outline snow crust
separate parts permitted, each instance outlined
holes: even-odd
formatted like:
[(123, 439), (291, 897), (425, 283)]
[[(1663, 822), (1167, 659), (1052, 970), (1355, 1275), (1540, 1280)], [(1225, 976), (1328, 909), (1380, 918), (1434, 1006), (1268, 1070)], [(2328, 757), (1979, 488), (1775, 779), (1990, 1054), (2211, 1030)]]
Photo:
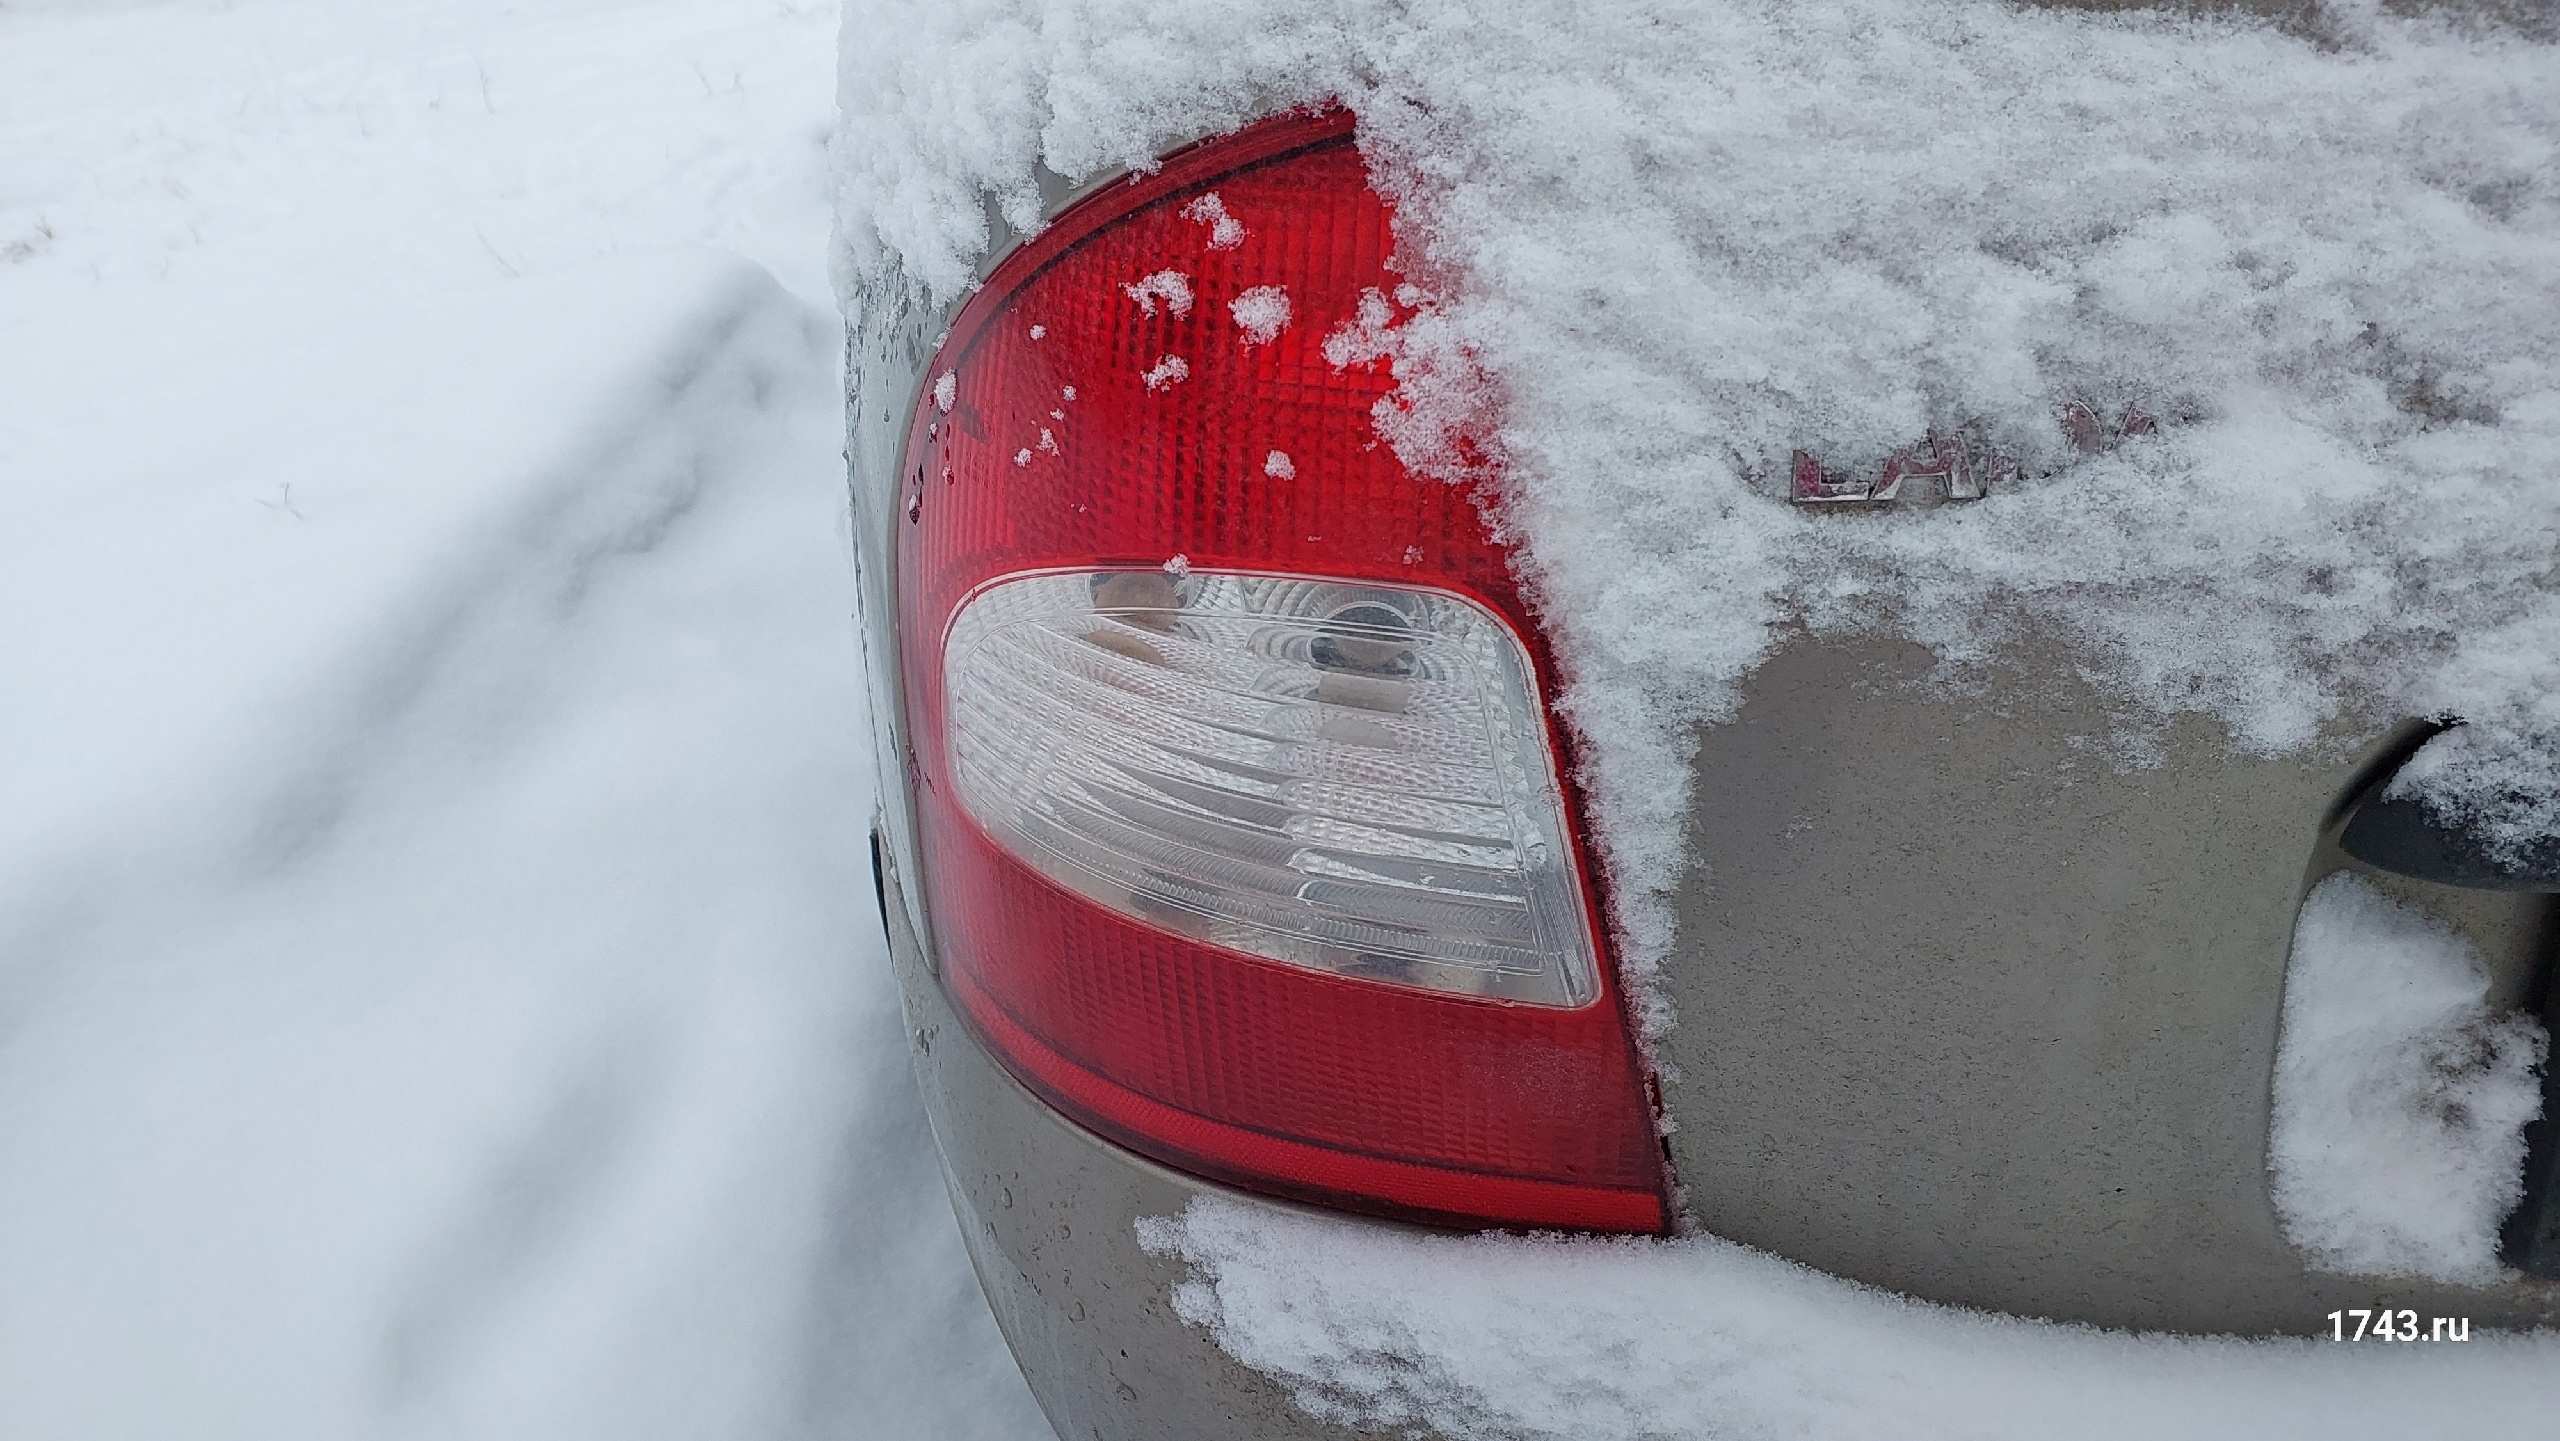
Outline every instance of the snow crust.
[[(1464, 432), (1502, 475), (1503, 515), (1573, 675), (1561, 703), (1581, 734), (1628, 967), (1639, 985), (1668, 950), (1692, 729), (1730, 715), (1740, 681), (1783, 633), (1887, 627), (1930, 644), (1958, 681), (2024, 638), (2058, 644), (2123, 697), (2123, 734), (2099, 738), (2135, 764), (2150, 726), (2182, 712), (2216, 716), (2244, 750), (2299, 751), (2391, 715), (2461, 713), (2474, 738), (2431, 776), (2440, 793), (2502, 825), (2540, 824), (2477, 797), (2560, 793), (2550, 695), (2560, 692), (2560, 484), (2560, 47), (2511, 29), (2392, 15), (2374, 0), (2324, 0), (2291, 9), (2291, 22), (1894, 0), (1354, 4), (1350, 1), (854, 0), (846, 25), (837, 275), (848, 298), (895, 275), (936, 298), (961, 293), (989, 239), (983, 194), (1016, 229), (1038, 223), (1038, 167), (1085, 177), (1288, 106), (1338, 99), (1356, 112), (1375, 184), (1398, 201), (1405, 289), (1350, 316), (1301, 316), (1401, 381), (1377, 424), (1410, 465), (1454, 475)], [(1778, 474), (1797, 446), (1851, 471), (1969, 419), (2028, 473), (1983, 502), (1850, 524), (1785, 505)], [(2160, 416), (2159, 431), (2089, 455), (2065, 445), (2055, 411), (2072, 399)]]
[(1828, 1441), (2048, 1441), (2053, 1438), (2208, 1441), (2327, 1435), (2533, 1435), (2547, 1432), (2560, 1335), (2477, 1334), (2468, 1344), (2382, 1346), (2315, 1340), (2179, 1339), (2036, 1322), (1930, 1305), (1842, 1281), (1715, 1238), (1604, 1241), (1423, 1234), (1226, 1199), (1201, 1199), (1179, 1216), (1140, 1221), (1141, 1242), (1187, 1266), (1174, 1307), (1238, 1360), (1281, 1379), (1301, 1408), (1328, 1420), (1385, 1431), (1424, 1426), (1458, 1441), (1656, 1441), (1671, 1437), (1824, 1438)]
[(2531, 1017), (2490, 1006), (2488, 973), (2463, 937), (2356, 876), (2340, 873), (2315, 888), (2299, 915), (2288, 973), (2273, 1099), (2272, 1194), (2290, 1240), (2324, 1269), (2357, 1274), (2411, 1274), (2481, 1285), (2498, 1279), (2498, 1228), (2521, 1194), (2525, 1125), (2541, 1112), (2540, 1067), (2550, 1040)]

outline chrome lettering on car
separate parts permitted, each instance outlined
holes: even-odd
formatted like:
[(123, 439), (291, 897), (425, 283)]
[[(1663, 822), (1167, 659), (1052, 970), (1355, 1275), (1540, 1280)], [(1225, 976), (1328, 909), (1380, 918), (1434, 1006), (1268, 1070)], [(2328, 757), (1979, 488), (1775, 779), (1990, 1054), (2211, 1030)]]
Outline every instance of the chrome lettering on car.
[[(1989, 445), (1981, 422), (1970, 421), (1949, 431), (1932, 430), (1924, 441), (1892, 453), (1872, 478), (1828, 469), (1809, 451), (1791, 453), (1789, 494), (1794, 504), (1817, 507), (1887, 507), (1903, 501), (1906, 484), (1914, 483), (1914, 498), (1926, 497), (1945, 502), (1978, 500), (2020, 475), (2019, 462), (2012, 456)], [(2057, 420), (2071, 449), (2084, 455), (2104, 452), (2129, 437), (2154, 434), (2158, 428), (2157, 419), (2137, 405), (2128, 404), (2111, 425), (2094, 406), (2075, 397), (2057, 409)]]
[(2087, 455), (2107, 450), (2125, 438), (2156, 433), (2157, 419), (2137, 405), (2127, 404), (2111, 429), (2093, 406), (2077, 398), (2065, 403), (2058, 412), (2058, 419), (2069, 442), (2076, 451)]
[(1932, 431), (1922, 443), (1895, 451), (1872, 479), (1829, 471), (1809, 452), (1795, 451), (1791, 461), (1791, 492), (1794, 503), (1812, 506), (1890, 506), (1902, 500), (1907, 483), (1944, 501), (1976, 501), (2017, 474), (2016, 460), (1987, 446), (1978, 425), (1969, 424), (1949, 432)]

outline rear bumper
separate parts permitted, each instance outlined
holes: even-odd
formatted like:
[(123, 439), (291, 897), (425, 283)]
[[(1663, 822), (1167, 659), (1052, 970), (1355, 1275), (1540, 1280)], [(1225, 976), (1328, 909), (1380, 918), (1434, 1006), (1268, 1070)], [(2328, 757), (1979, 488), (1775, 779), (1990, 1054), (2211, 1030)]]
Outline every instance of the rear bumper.
[(1138, 1246), (1137, 1220), (1177, 1215), (1198, 1196), (1216, 1192), (1250, 1205), (1282, 1207), (1158, 1167), (1065, 1121), (1000, 1068), (955, 1013), (908, 918), (897, 874), (884, 865), (881, 880), (892, 960), (902, 991), (912, 1059), (968, 1253), (997, 1322), (1052, 1428), (1071, 1441), (1346, 1441), (1359, 1434), (1320, 1422), (1293, 1407), (1282, 1386), (1234, 1361), (1174, 1313), (1172, 1293), (1184, 1276), (1180, 1262), (1148, 1255)]
[[(1379, 1237), (1432, 1234), (1382, 1221), (1354, 1220), (1237, 1192), (1155, 1165), (1066, 1121), (1002, 1070), (954, 1010), (912, 921), (894, 864), (883, 859), (882, 892), (893, 964), (901, 986), (913, 1062), (957, 1219), (983, 1292), (1032, 1391), (1061, 1441), (1349, 1441), (1366, 1434), (1319, 1420), (1294, 1405), (1285, 1383), (1236, 1361), (1175, 1310), (1175, 1292), (1189, 1278), (1179, 1258), (1151, 1255), (1138, 1243), (1141, 1218), (1179, 1216), (1203, 1196), (1267, 1212), (1317, 1215)], [(2202, 1354), (2162, 1371), (2157, 1354), (2124, 1349), (2102, 1367), (2180, 1402), (2172, 1411), (2211, 1414), (2235, 1376), (2239, 1353)], [(1875, 1355), (1836, 1379), (1845, 1393), (1878, 1388), (1879, 1415), (1893, 1408), (1889, 1393), (1909, 1382), (1891, 1358), (1911, 1338), (1913, 1321), (1863, 1291), (1840, 1314), (1852, 1350), (1861, 1325), (1878, 1326)], [(1986, 1371), (1984, 1415), (2014, 1419), (2042, 1405), (2034, 1395), (2003, 1398), (2000, 1388), (2018, 1380), (2015, 1347), (2031, 1342), (2068, 1361), (2099, 1338), (2089, 1332), (2029, 1324), (2027, 1330), (1983, 1335), (1982, 1354), (2004, 1362)], [(1636, 1311), (1582, 1317), (1605, 1330), (1615, 1314), (1633, 1364), (1644, 1365), (1645, 1338), (1659, 1329), (1643, 1299), (1645, 1274), (1623, 1276)], [(2314, 1411), (2327, 1384), (2314, 1366), (2255, 1377)], [(1941, 1340), (1976, 1323), (2018, 1324), (1994, 1310), (1919, 1322)], [(2513, 1407), (2511, 1378), (2501, 1371), (2482, 1398), (2489, 1410)], [(1749, 1315), (1734, 1323), (1763, 1342), (1780, 1333), (1766, 1316)], [(2488, 1344), (2440, 1354), (2437, 1361), (2490, 1363)], [(1372, 1284), (1357, 1259), (1346, 1259), (1350, 1289)], [(1475, 1270), (1465, 1252), (1452, 1253), (1453, 1279)], [(2413, 1353), (2370, 1363), (2379, 1367), (2424, 1365)], [(2293, 1334), (2309, 1332), (2320, 1318), (2309, 1311), (2294, 1318)], [(1448, 1364), (1424, 1343), (1413, 1364)], [(1809, 1350), (1835, 1343), (1818, 1333), (1803, 1339)], [(1662, 1298), (1660, 1316), (1681, 1315), (1681, 1305)], [(2434, 1390), (2460, 1395), (2439, 1376)], [(2478, 1314), (2458, 1306), (2439, 1314)]]

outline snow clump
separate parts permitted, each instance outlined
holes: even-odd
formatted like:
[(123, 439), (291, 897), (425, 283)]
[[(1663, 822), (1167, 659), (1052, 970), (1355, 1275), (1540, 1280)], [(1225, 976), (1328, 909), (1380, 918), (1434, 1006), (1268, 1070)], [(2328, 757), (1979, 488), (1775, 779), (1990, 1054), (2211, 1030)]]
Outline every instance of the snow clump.
[(1187, 315), (1193, 307), (1194, 297), (1188, 277), (1180, 272), (1167, 269), (1155, 272), (1134, 283), (1125, 285), (1121, 288), (1140, 308), (1143, 314), (1150, 317), (1156, 316), (1159, 301), (1176, 317)]
[[(1353, 316), (1337, 325), (1324, 340), (1321, 350), (1329, 364), (1339, 370), (1397, 357), (1403, 337), (1397, 329), (1395, 311), (1383, 292), (1374, 287), (1364, 290)], [(1382, 423), (1392, 418), (1381, 414)]]
[(2526, 1126), (2541, 1110), (2539, 1074), (2549, 1040), (2531, 1018), (2487, 1005), (2488, 975), (2461, 936), (2353, 875), (2340, 873), (2316, 887), (2299, 914), (2285, 993), (2270, 1147), (2272, 1194), (2290, 1239), (2325, 1269), (2352, 1274), (2406, 1274), (2480, 1285), (2496, 1281), (2498, 1226), (2520, 1197)]
[(1246, 235), (1246, 228), (1228, 212), (1219, 194), (1212, 191), (1198, 196), (1184, 207), (1182, 213), (1185, 217), (1209, 227), (1208, 247), (1213, 250), (1233, 249), (1241, 245)]
[(1286, 289), (1275, 284), (1250, 287), (1239, 294), (1229, 305), (1230, 314), (1243, 334), (1243, 343), (1249, 347), (1268, 343), (1290, 324), (1292, 311), (1291, 302)]

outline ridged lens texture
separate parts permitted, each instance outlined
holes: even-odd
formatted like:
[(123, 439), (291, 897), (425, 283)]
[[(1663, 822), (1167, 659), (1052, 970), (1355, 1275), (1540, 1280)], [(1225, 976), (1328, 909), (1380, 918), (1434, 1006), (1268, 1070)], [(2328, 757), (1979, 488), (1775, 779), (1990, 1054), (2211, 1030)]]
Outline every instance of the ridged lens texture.
[(1496, 617), (1449, 593), (1289, 577), (1151, 569), (1041, 574), (1002, 582), (967, 601), (948, 633), (945, 665), (949, 755), (963, 805), (1019, 859), (1098, 903), (1218, 945), (1318, 969), (1458, 993), (1549, 1005), (1579, 1005), (1595, 995), (1586, 916), (1562, 833), (1561, 802), (1522, 649)]
[[(1537, 699), (1553, 686), (1551, 661), (1472, 495), (1407, 473), (1371, 429), (1393, 378), (1358, 345), (1324, 347), (1337, 328), (1373, 329), (1396, 289), (1389, 210), (1369, 188), (1345, 116), (1272, 120), (1170, 158), (1156, 174), (1102, 189), (1011, 256), (958, 316), (926, 383), (909, 435), (898, 552), (902, 654), (925, 885), (944, 981), (962, 1011), (1013, 1074), (1073, 1118), (1142, 1154), (1229, 1183), (1343, 1207), (1440, 1222), (1652, 1231), (1666, 1223), (1658, 1145), (1611, 977), (1594, 959), (1586, 861), (1569, 827), (1521, 821), (1542, 786), (1574, 805), (1558, 734)], [(1250, 844), (1254, 787), (1315, 781), (1344, 829), (1289, 851), (1320, 870), (1326, 843), (1344, 852), (1347, 885), (1411, 882), (1382, 909), (1373, 894), (1319, 922)], [(1389, 710), (1284, 693), (1329, 682), (1342, 700), (1363, 680), (1443, 684), (1418, 703), (1449, 708), (1471, 687), (1481, 707), (1465, 726), (1420, 725)], [(1271, 763), (1278, 732), (1326, 721), (1405, 726), (1402, 743)], [(1504, 781), (1502, 691), (1514, 684), (1542, 764)], [(1390, 873), (1375, 857), (1425, 834), (1452, 868)], [(1262, 903), (1211, 905), (1206, 871), (1231, 898), (1260, 889)], [(1126, 661), (1180, 640), (1178, 664)], [(1438, 913), (1425, 890), (1479, 893)], [(1541, 881), (1528, 851), (1561, 846)], [(1259, 653), (1261, 680), (1234, 671)]]

